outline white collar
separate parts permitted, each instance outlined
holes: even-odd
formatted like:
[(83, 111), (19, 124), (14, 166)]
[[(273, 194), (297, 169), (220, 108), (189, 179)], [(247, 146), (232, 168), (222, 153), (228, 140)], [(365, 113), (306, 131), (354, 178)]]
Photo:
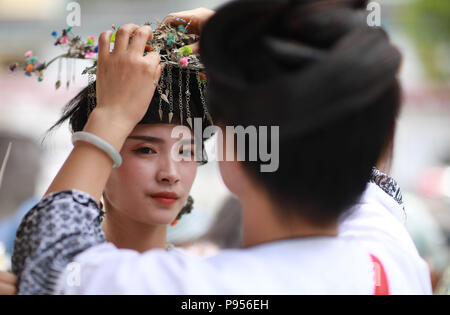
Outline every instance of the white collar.
[(379, 204), (386, 209), (404, 225), (406, 224), (406, 219), (407, 219), (405, 210), (403, 204), (401, 204), (387, 193), (383, 189), (373, 182), (369, 182), (366, 187), (366, 188), (361, 197), (359, 203), (366, 204)]

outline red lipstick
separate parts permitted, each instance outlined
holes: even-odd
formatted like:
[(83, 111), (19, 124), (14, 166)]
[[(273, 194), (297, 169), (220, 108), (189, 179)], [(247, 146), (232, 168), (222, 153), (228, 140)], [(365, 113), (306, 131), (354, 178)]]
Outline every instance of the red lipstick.
[(175, 203), (179, 197), (177, 194), (170, 192), (162, 192), (154, 194), (153, 194), (150, 196), (160, 203), (166, 205), (171, 205)]

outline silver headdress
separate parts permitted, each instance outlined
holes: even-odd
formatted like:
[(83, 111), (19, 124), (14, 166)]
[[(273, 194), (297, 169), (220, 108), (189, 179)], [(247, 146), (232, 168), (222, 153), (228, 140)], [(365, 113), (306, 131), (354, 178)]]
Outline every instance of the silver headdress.
[[(164, 65), (162, 74), (157, 86), (157, 90), (160, 97), (158, 111), (160, 121), (166, 121), (171, 124), (175, 112), (174, 105), (176, 99), (178, 104), (177, 110), (181, 125), (184, 119), (192, 129), (192, 119), (190, 105), (192, 81), (196, 83), (203, 109), (203, 119), (207, 119), (212, 126), (212, 119), (206, 107), (205, 94), (207, 82), (207, 76), (198, 54), (194, 54), (190, 45), (199, 40), (199, 35), (189, 34), (188, 30), (192, 20), (176, 19), (184, 23), (177, 26), (157, 22), (153, 35), (153, 40), (148, 42), (143, 55), (153, 51), (159, 52), (161, 59), (161, 64)], [(16, 63), (9, 66), (10, 71), (22, 68), (28, 77), (35, 73), (38, 77), (38, 82), (43, 80), (44, 72), (54, 61), (58, 60), (58, 77), (55, 86), (57, 90), (61, 85), (62, 60), (66, 60), (67, 70), (67, 77), (66, 86), (69, 87), (71, 81), (75, 80), (74, 68), (76, 59), (93, 59), (93, 65), (85, 69), (81, 74), (88, 74), (89, 88), (89, 105), (88, 112), (92, 111), (96, 104), (96, 96), (94, 84), (97, 67), (97, 57), (98, 47), (95, 43), (95, 36), (89, 36), (85, 41), (73, 34), (72, 27), (63, 30), (59, 36), (55, 30), (51, 33), (56, 39), (54, 45), (63, 47), (65, 52), (47, 63), (41, 62), (29, 51), (25, 53), (26, 60), (20, 63)], [(117, 29), (113, 24), (114, 32), (110, 42), (114, 43)], [(173, 72), (178, 72), (178, 82), (173, 81)], [(173, 87), (176, 83), (178, 83), (178, 90)], [(144, 23), (150, 26), (151, 23)]]

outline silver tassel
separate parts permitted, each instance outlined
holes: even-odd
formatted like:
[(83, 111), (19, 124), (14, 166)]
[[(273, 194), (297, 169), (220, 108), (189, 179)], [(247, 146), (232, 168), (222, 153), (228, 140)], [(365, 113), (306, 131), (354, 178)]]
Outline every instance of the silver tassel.
[(58, 62), (58, 66), (57, 81), (55, 85), (55, 88), (58, 89), (59, 89), (59, 88), (61, 84), (61, 80), (62, 64), (62, 59), (59, 59)]
[(94, 81), (94, 76), (92, 73), (88, 73), (88, 115), (94, 110), (96, 102), (96, 93), (93, 86), (95, 79)]
[(75, 83), (75, 79), (76, 67), (76, 59), (73, 59), (72, 70), (72, 82)]
[(163, 97), (165, 101), (168, 98), (164, 96), (162, 91), (164, 82), (164, 71), (163, 69), (160, 80), (160, 84), (158, 84), (158, 91), (160, 95), (159, 106), (158, 112), (159, 112), (160, 121), (162, 121), (163, 117), (162, 103)]
[(180, 125), (183, 125), (183, 109), (182, 92), (182, 70), (183, 69), (179, 68), (179, 109), (180, 121)]
[(197, 69), (196, 73), (200, 96), (204, 112), (203, 119), (208, 119), (209, 123), (212, 125), (214, 125), (211, 116), (208, 111), (207, 109), (205, 97), (203, 92), (206, 91), (206, 86), (201, 81), (199, 72)]
[(190, 94), (191, 96), (190, 88), (189, 83), (190, 85), (190, 71), (191, 70), (187, 69), (186, 76), (186, 106), (187, 122), (192, 130), (192, 121), (191, 114), (189, 106), (190, 100)]
[(172, 69), (170, 65), (168, 67), (168, 76), (169, 94), (168, 92), (169, 97), (169, 101), (170, 111), (168, 116), (169, 120), (169, 124), (171, 123), (173, 116), (173, 98), (172, 79)]
[(71, 61), (70, 59), (66, 59), (66, 88), (69, 89), (71, 76)]

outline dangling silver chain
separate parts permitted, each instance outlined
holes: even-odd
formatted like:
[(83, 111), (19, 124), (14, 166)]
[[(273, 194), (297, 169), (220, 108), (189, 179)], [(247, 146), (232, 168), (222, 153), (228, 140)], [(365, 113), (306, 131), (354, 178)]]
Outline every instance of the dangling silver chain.
[(169, 117), (169, 123), (170, 125), (173, 115), (173, 98), (172, 79), (172, 68), (169, 64), (168, 67), (168, 73), (169, 91), (169, 104), (170, 108)]
[(95, 81), (94, 76), (92, 73), (88, 73), (88, 115), (93, 111), (96, 105), (96, 93), (94, 89), (94, 85)]
[(160, 95), (159, 103), (159, 107), (158, 111), (160, 116), (160, 121), (162, 121), (163, 112), (162, 109), (162, 99), (164, 83), (164, 68), (161, 74), (160, 82), (157, 87)]
[(186, 78), (186, 109), (187, 121), (191, 128), (192, 128), (192, 121), (190, 108), (189, 106), (191, 93), (190, 90), (190, 71), (191, 70), (187, 69)]
[(196, 74), (198, 86), (199, 88), (200, 96), (204, 112), (204, 118), (207, 118), (211, 125), (213, 125), (213, 122), (211, 117), (207, 109), (206, 102), (203, 92), (204, 91), (206, 90), (206, 85), (203, 84), (200, 78), (200, 75), (198, 70), (196, 70)]
[(182, 70), (183, 69), (179, 68), (179, 110), (180, 120), (180, 124), (183, 125), (183, 109), (182, 92)]
[[(163, 96), (163, 88), (168, 86), (167, 94), (169, 101), (169, 122), (170, 124), (173, 116), (173, 98), (172, 75), (171, 67), (168, 66), (167, 80), (169, 84), (165, 84), (164, 69), (161, 75), (160, 83), (157, 87), (159, 94)], [(96, 106), (96, 93), (94, 87), (95, 81), (94, 74), (88, 72), (88, 115), (93, 111)], [(204, 118), (207, 118), (211, 125), (213, 125), (212, 119), (207, 109), (206, 102), (203, 91), (206, 91), (206, 84), (200, 80), (199, 70), (195, 70), (199, 91), (204, 113)], [(192, 129), (192, 114), (190, 110), (190, 100), (191, 96), (190, 87), (190, 70), (187, 68), (186, 77), (186, 109), (187, 121)], [(182, 69), (179, 67), (179, 106), (180, 124), (183, 124), (183, 101), (182, 88), (183, 84), (182, 75)], [(160, 120), (162, 120), (162, 99), (160, 96), (159, 104), (159, 108)]]
[[(70, 59), (66, 59), (66, 88), (69, 89), (71, 76), (71, 61)], [(69, 52), (70, 54), (70, 49)]]
[(72, 68), (72, 82), (75, 83), (75, 79), (76, 65), (76, 59), (73, 59)]
[(56, 89), (58, 89), (60, 87), (61, 81), (62, 63), (62, 59), (59, 59), (58, 62), (58, 67), (57, 78)]

